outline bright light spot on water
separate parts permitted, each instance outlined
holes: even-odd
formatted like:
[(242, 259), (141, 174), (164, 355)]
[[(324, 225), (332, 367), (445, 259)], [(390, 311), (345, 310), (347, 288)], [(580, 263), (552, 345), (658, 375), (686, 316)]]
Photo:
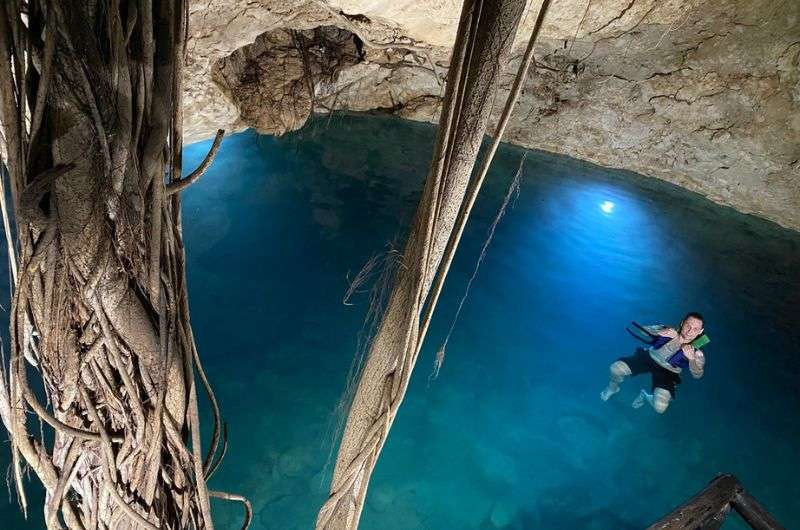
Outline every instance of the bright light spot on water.
[(605, 213), (607, 214), (611, 214), (613, 212), (615, 205), (613, 202), (609, 201), (604, 201), (600, 206), (601, 210)]

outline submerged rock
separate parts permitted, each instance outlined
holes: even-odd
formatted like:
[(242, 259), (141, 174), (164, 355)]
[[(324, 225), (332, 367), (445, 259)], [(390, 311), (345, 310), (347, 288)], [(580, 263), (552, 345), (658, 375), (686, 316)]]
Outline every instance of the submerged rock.
[(491, 510), (489, 519), (495, 528), (501, 529), (510, 525), (513, 521), (517, 510), (508, 502), (501, 500), (494, 503)]
[(318, 449), (314, 446), (304, 446), (298, 445), (290, 448), (283, 453), (278, 458), (278, 468), (282, 474), (291, 477), (305, 477), (313, 474), (312, 469), (318, 457)]

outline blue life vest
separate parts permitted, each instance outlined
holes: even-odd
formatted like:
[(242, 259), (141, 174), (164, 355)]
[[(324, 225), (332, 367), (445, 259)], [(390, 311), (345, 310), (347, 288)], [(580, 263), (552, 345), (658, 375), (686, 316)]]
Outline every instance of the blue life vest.
[[(677, 368), (688, 368), (689, 362), (685, 356), (681, 348), (670, 357), (667, 361), (669, 364)], [(660, 348), (669, 342), (671, 338), (663, 336), (656, 336), (651, 344), (651, 348), (655, 350)]]

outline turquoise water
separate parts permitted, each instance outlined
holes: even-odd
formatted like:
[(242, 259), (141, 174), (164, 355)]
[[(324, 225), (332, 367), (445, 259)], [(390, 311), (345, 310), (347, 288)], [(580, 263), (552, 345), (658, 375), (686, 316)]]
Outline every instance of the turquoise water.
[[(789, 529), (800, 525), (798, 378), (800, 374), (800, 317), (794, 307), (800, 296), (800, 235), (720, 206), (664, 183), (547, 154), (530, 151), (524, 165), (521, 195), (500, 225), (453, 334), (439, 379), (428, 383), (434, 353), (445, 334), (489, 226), (524, 153), (521, 149), (502, 147), (471, 220), (406, 399), (372, 479), (361, 529), (640, 529), (691, 496), (719, 472), (733, 472)], [(183, 196), (193, 323), (202, 353), (229, 426), (229, 452), (211, 487), (246, 494), (255, 504), (254, 529), (310, 529), (326, 494), (334, 410), (343, 390), (367, 302), (366, 292), (351, 307), (341, 304), (350, 277), (391, 241), (401, 239), (415, 207), (434, 139), (434, 127), (381, 117), (318, 118), (300, 132), (276, 139), (248, 132), (227, 137), (212, 169)], [(687, 377), (665, 415), (629, 406), (639, 389), (650, 385), (645, 377), (629, 380), (608, 404), (599, 400), (610, 362), (637, 346), (623, 329), (630, 321), (675, 323), (688, 309), (704, 312), (711, 339), (706, 376), (698, 382)], [(219, 528), (238, 528), (240, 508), (213, 501)], [(209, 141), (187, 147), (185, 167), (192, 169), (204, 157)], [(2, 503), (0, 517), (14, 525), (20, 521), (14, 505)], [(724, 528), (745, 528), (733, 515)]]

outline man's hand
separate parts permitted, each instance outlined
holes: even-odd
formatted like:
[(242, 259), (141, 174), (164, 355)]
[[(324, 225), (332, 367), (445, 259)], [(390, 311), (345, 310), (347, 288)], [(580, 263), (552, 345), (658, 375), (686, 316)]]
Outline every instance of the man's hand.
[(686, 357), (690, 359), (689, 364), (689, 369), (692, 375), (696, 380), (702, 377), (704, 373), (705, 358), (702, 351), (689, 346), (692, 350), (690, 358), (684, 350)]
[(676, 330), (672, 328), (668, 327), (664, 327), (657, 332), (658, 335), (661, 336), (672, 338), (674, 338), (678, 336), (678, 334)]
[(694, 361), (702, 368), (705, 364), (705, 358), (703, 352), (700, 350), (696, 350), (695, 348), (694, 357)]
[(697, 357), (698, 355), (702, 356), (702, 353), (697, 350), (690, 344), (685, 344), (682, 348), (685, 357), (689, 360), (698, 361)]

